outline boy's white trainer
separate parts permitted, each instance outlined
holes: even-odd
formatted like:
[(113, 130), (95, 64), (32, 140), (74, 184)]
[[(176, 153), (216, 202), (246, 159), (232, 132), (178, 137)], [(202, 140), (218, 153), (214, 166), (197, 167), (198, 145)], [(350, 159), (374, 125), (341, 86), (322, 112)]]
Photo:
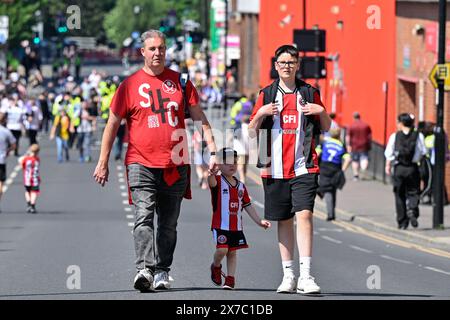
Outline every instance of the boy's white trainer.
[(283, 278), (282, 282), (278, 288), (277, 289), (277, 293), (293, 293), (295, 292), (296, 284), (295, 277), (296, 276), (292, 275), (287, 274), (289, 275), (284, 275)]
[(297, 289), (297, 293), (308, 294), (317, 294), (321, 292), (320, 288), (315, 281), (314, 277), (310, 276), (309, 277), (303, 278), (299, 278), (298, 280)]

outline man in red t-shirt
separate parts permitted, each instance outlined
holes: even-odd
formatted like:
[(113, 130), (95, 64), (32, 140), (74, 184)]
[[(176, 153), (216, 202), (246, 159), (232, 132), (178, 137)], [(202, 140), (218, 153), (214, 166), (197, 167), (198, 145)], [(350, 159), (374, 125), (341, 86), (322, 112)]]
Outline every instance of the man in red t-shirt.
[(360, 170), (361, 167), (361, 174), (364, 175), (369, 165), (369, 152), (371, 148), (372, 137), (371, 130), (370, 126), (366, 123), (362, 121), (359, 113), (355, 111), (353, 115), (354, 121), (350, 126), (347, 133), (346, 138), (347, 150), (351, 153), (352, 161), (352, 166), (354, 178), (355, 181), (359, 180)]
[[(209, 170), (214, 174), (217, 170), (215, 154), (216, 148), (213, 139), (210, 125), (198, 103), (198, 93), (190, 81), (187, 82), (184, 97), (180, 79), (180, 74), (165, 67), (165, 56), (166, 52), (165, 35), (157, 30), (150, 30), (141, 35), (143, 46), (141, 51), (145, 61), (144, 67), (129, 77), (120, 85), (111, 102), (109, 119), (104, 131), (100, 156), (94, 175), (96, 181), (103, 186), (108, 180), (108, 162), (113, 142), (122, 119), (126, 119), (129, 132), (129, 142), (125, 162), (131, 199), (135, 209), (134, 241), (135, 245), (137, 274), (134, 280), (134, 287), (142, 292), (170, 288), (168, 272), (172, 263), (177, 237), (176, 227), (182, 199), (188, 189), (189, 173), (189, 164), (184, 115), (184, 110), (188, 107), (192, 120), (201, 121), (206, 141), (211, 152)], [(154, 212), (158, 215), (158, 226), (156, 242), (154, 234)]]

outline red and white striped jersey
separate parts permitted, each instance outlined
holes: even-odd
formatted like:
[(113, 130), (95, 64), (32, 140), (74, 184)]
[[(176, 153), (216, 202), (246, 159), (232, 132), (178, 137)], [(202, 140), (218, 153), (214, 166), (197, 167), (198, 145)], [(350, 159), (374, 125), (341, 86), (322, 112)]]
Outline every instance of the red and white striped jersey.
[[(314, 166), (311, 168), (307, 168), (304, 153), (305, 123), (305, 117), (301, 110), (301, 106), (302, 97), (298, 89), (291, 93), (287, 93), (279, 86), (275, 101), (279, 102), (279, 114), (273, 117), (273, 126), (271, 132), (271, 164), (269, 167), (260, 169), (262, 178), (289, 179), (305, 174), (319, 172), (318, 159), (317, 155), (315, 151), (314, 139), (312, 139), (311, 148)], [(251, 119), (255, 116), (258, 110), (262, 107), (265, 93), (261, 92), (255, 105)], [(315, 94), (314, 99), (314, 103), (324, 106), (319, 96)]]
[(241, 213), (243, 209), (251, 204), (249, 196), (245, 185), (236, 179), (236, 186), (232, 186), (222, 175), (215, 176), (217, 183), (216, 187), (212, 188), (211, 189), (213, 211), (212, 224), (211, 229), (218, 229), (230, 231), (243, 231), (242, 220), (242, 215)]
[(24, 183), (25, 186), (30, 187), (35, 187), (39, 186), (40, 181), (39, 170), (40, 161), (39, 157), (31, 156), (26, 156), (23, 160), (22, 164)]

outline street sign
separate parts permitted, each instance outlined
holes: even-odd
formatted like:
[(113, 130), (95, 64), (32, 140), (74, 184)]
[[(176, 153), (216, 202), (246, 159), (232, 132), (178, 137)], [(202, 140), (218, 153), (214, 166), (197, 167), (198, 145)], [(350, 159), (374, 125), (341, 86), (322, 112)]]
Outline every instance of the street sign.
[(444, 81), (444, 90), (446, 91), (450, 91), (450, 63), (446, 63), (444, 64), (436, 64), (433, 68), (429, 75), (429, 78), (435, 89), (438, 89), (438, 81)]
[(0, 16), (0, 45), (6, 43), (8, 39), (9, 35), (9, 18), (10, 17), (4, 15)]

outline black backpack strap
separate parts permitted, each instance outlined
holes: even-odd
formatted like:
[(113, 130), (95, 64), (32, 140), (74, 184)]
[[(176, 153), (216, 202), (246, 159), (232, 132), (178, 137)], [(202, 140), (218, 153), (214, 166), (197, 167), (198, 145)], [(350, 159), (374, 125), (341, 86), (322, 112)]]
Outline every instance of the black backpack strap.
[(189, 76), (188, 73), (180, 73), (179, 77), (179, 81), (181, 86), (184, 104), (184, 109), (185, 119), (190, 118), (189, 107), (188, 109), (189, 105), (186, 96), (186, 90), (187, 84), (189, 80)]
[[(259, 146), (258, 153), (258, 160), (257, 167), (260, 168), (269, 167), (271, 164), (271, 132), (273, 125), (273, 117), (266, 117), (263, 121), (258, 136)], [(276, 102), (276, 100), (279, 83), (279, 78), (267, 87), (260, 91), (264, 94), (263, 99), (263, 105)]]

